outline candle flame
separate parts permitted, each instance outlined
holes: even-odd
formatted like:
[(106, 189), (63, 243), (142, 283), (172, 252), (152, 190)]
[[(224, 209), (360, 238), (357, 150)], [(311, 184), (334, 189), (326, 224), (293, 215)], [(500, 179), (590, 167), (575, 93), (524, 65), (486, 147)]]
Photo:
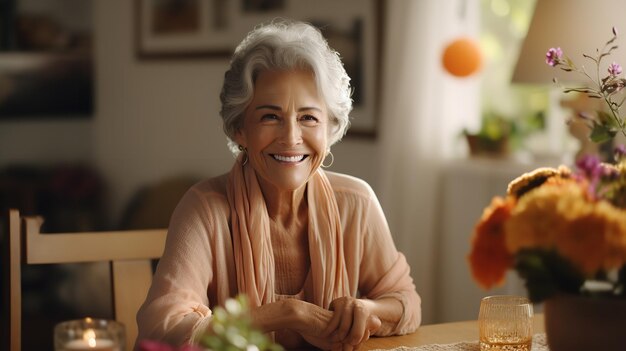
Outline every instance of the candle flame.
[(83, 337), (83, 339), (88, 342), (89, 347), (93, 347), (92, 348), (96, 346), (96, 339), (95, 341), (96, 336), (95, 331), (92, 329), (88, 329), (84, 332)]

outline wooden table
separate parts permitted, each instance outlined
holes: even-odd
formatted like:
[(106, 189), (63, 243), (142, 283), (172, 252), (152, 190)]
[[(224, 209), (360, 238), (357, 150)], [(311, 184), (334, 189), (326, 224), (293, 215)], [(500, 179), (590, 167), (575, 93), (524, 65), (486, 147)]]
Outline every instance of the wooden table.
[[(467, 321), (428, 325), (421, 326), (415, 333), (402, 336), (382, 337), (372, 337), (360, 348), (361, 350), (384, 349), (390, 349), (402, 346), (412, 346), (412, 347), (430, 344), (446, 344), (464, 341), (477, 341), (479, 337), (478, 330), (478, 323), (475, 321)], [(539, 333), (544, 332), (544, 321), (543, 314), (536, 314), (533, 321), (533, 333)]]

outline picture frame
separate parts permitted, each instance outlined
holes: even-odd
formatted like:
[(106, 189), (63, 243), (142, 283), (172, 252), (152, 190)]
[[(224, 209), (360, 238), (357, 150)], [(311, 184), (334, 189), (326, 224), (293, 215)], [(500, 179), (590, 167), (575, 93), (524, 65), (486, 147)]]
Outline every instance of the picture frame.
[(306, 21), (320, 28), (332, 48), (338, 51), (351, 80), (354, 108), (351, 114), (351, 125), (347, 136), (375, 138), (376, 134), (379, 97), (378, 88), (380, 80), (383, 7), (382, 0), (318, 0), (314, 1), (284, 0), (135, 0), (136, 34), (136, 55), (139, 60), (201, 59), (207, 58), (228, 59), (232, 54), (236, 46), (250, 30), (262, 23), (281, 18)]

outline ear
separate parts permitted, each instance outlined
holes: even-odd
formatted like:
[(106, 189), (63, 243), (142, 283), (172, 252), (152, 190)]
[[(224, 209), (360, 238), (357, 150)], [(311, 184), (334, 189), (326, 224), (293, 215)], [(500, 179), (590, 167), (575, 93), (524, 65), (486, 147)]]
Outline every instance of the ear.
[(245, 135), (240, 128), (235, 133), (234, 137), (234, 141), (239, 145), (245, 148), (247, 148), (247, 141)]

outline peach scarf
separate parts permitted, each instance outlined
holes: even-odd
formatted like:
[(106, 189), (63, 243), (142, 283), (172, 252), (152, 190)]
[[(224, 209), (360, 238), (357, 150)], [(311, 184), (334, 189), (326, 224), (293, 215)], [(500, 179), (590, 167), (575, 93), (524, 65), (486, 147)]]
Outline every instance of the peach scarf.
[[(249, 163), (242, 166), (240, 155), (230, 173), (227, 196), (231, 209), (231, 231), (232, 231), (238, 291), (247, 294), (252, 307), (275, 302), (274, 256), (271, 244), (269, 218), (265, 202), (254, 170)], [(335, 298), (349, 295), (348, 282), (343, 252), (340, 218), (334, 193), (326, 176), (322, 170), (318, 170), (307, 183), (308, 219), (308, 234), (312, 276), (314, 289), (312, 302), (326, 309)]]

